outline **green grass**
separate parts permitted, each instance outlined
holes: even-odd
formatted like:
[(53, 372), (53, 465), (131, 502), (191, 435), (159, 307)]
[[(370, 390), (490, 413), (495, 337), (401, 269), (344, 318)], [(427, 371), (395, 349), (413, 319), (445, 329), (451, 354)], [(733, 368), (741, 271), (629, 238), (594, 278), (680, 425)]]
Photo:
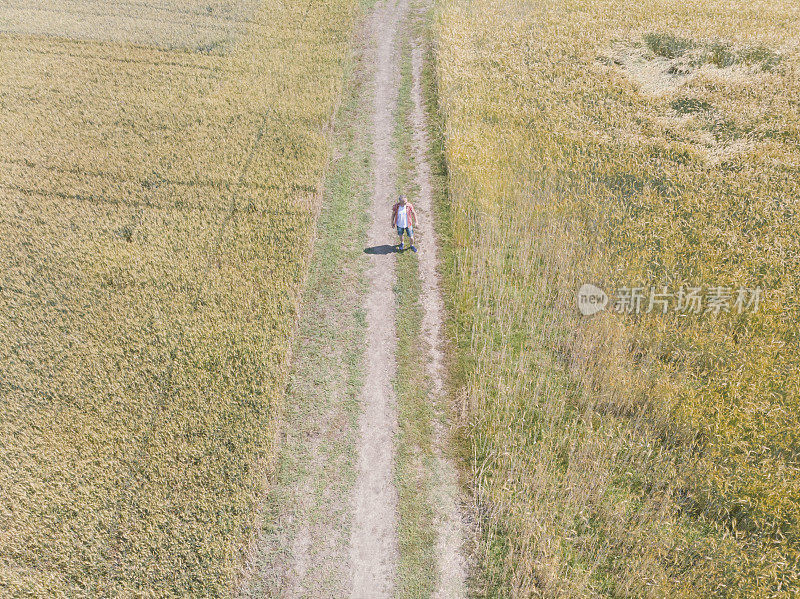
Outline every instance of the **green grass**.
[(688, 58), (690, 63), (695, 66), (710, 64), (718, 68), (722, 69), (738, 65), (758, 65), (762, 71), (771, 71), (780, 64), (783, 58), (780, 53), (764, 45), (735, 44), (724, 41), (702, 41), (663, 32), (650, 32), (643, 35), (645, 46), (655, 55), (663, 58), (672, 59)]
[[(425, 367), (426, 348), (421, 337), (422, 308), (420, 302), (421, 287), (416, 254), (407, 251), (397, 256), (395, 293), (397, 298), (397, 373), (394, 385), (398, 399), (398, 418), (399, 430), (397, 446), (396, 478), (398, 487), (400, 524), (398, 532), (400, 547), (397, 596), (411, 598), (430, 597), (435, 589), (436, 577), (436, 531), (433, 524), (434, 508), (431, 495), (433, 455), (433, 407), (430, 402), (430, 386)], [(405, 29), (402, 38), (401, 76), (394, 143), (397, 153), (397, 180), (398, 194), (405, 193), (412, 204), (417, 190), (414, 182), (413, 141), (413, 125), (410, 120), (412, 107), (411, 88), (412, 83), (410, 38), (415, 32)]]
[(649, 33), (644, 35), (644, 40), (646, 45), (652, 52), (658, 56), (671, 59), (679, 57), (685, 54), (689, 50), (694, 48), (696, 44), (692, 40), (669, 33), (655, 33)]
[(700, 63), (709, 63), (719, 68), (726, 68), (736, 65), (758, 65), (762, 71), (771, 71), (781, 63), (782, 57), (779, 53), (764, 46), (749, 46), (737, 47), (729, 43), (719, 41), (702, 45), (697, 44), (701, 49)]

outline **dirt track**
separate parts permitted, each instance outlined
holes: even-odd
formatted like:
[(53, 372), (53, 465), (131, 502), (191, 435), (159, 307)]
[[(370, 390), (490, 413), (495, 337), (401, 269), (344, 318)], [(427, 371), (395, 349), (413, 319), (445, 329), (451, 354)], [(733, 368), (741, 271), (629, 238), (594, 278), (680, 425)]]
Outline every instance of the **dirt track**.
[[(398, 159), (395, 149), (404, 36), (411, 32), (410, 22), (415, 13), (408, 0), (379, 0), (371, 10), (357, 38), (355, 71), (352, 76), (351, 105), (341, 117), (340, 128), (353, 134), (349, 143), (338, 147), (332, 168), (334, 181), (344, 181), (348, 193), (332, 205), (330, 183), (320, 222), (311, 283), (305, 295), (304, 317), (286, 419), (281, 479), (270, 494), (279, 511), (265, 516), (276, 521), (272, 532), (255, 540), (242, 597), (350, 597), (354, 599), (390, 598), (397, 595), (400, 559), (397, 475), (398, 399), (394, 382), (397, 372), (396, 260), (413, 260), (413, 254), (399, 255), (389, 247), (396, 239), (388, 220), (397, 195)], [(431, 504), (437, 537), (435, 551), (436, 584), (432, 596), (441, 599), (466, 598), (465, 533), (456, 471), (447, 453), (448, 418), (445, 392), (444, 305), (438, 279), (439, 250), (434, 229), (433, 184), (428, 155), (430, 145), (422, 81), (424, 59), (421, 39), (411, 39), (411, 110), (406, 123), (412, 134), (414, 200), (420, 220), (418, 263), (422, 316), (419, 350), (428, 375), (428, 400), (433, 409), (433, 458), (426, 477), (431, 488), (419, 488)], [(338, 371), (345, 366), (345, 348), (355, 338), (359, 357), (355, 387)], [(330, 229), (329, 221), (338, 219), (353, 222), (344, 240)], [(337, 255), (339, 242), (358, 246), (361, 261)], [(325, 300), (319, 286), (331, 285), (330, 276), (342, 278)], [(349, 319), (355, 311), (365, 315), (360, 331)], [(328, 270), (328, 280), (315, 281), (315, 272)], [(367, 212), (362, 230), (352, 221)], [(363, 287), (353, 281), (360, 276)]]
[[(367, 273), (368, 289), (366, 300), (366, 368), (363, 397), (363, 409), (359, 422), (360, 437), (358, 442), (359, 460), (354, 505), (354, 517), (351, 540), (353, 582), (351, 598), (379, 598), (391, 596), (398, 558), (397, 535), (397, 491), (393, 483), (394, 465), (394, 434), (397, 428), (396, 399), (392, 383), (395, 371), (396, 332), (395, 328), (394, 261), (391, 256), (372, 255)], [(398, 43), (399, 26), (408, 11), (407, 0), (383, 0), (377, 3), (368, 21), (367, 62), (373, 70), (373, 108), (371, 132), (373, 143), (373, 172), (371, 212), (367, 244), (372, 247), (385, 243), (390, 233), (388, 220), (396, 189), (395, 176), (396, 160), (392, 142), (398, 93), (400, 57)]]

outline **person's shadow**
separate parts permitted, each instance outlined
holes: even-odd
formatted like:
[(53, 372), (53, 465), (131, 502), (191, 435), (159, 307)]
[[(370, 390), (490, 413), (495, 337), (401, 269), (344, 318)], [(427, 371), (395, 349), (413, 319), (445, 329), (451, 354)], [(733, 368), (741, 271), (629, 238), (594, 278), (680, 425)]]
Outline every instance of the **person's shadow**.
[(368, 247), (363, 250), (365, 254), (378, 255), (385, 255), (393, 253), (398, 253), (400, 252), (399, 248), (395, 245), (383, 244), (385, 245), (381, 245), (370, 247)]

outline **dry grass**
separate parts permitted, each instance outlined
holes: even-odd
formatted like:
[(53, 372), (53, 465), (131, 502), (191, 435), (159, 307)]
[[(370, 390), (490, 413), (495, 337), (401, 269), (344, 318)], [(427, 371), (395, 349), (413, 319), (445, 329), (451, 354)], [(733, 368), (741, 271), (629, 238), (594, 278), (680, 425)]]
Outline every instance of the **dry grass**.
[(263, 23), (252, 19), (259, 5), (257, 0), (24, 0), (6, 0), (0, 7), (0, 32), (89, 40), (114, 41), (187, 49), (216, 54), (226, 53), (234, 48), (236, 39), (247, 33), (249, 26), (260, 27)]
[(341, 69), (356, 6), (347, 0), (308, 3), (266, 2), (254, 17), (254, 25), (227, 56), (121, 45), (4, 35), (0, 49), (0, 487), (0, 592), (4, 596), (78, 597), (85, 596), (224, 596), (235, 582), (243, 546), (256, 520), (254, 502), (272, 458), (272, 436), (283, 390), (296, 313), (297, 289), (305, 268), (316, 209), (314, 198), (327, 155), (326, 125), (339, 93)]
[[(779, 0), (756, 5), (706, 0), (701, 3), (608, 0), (474, 1), (448, 0), (438, 20), (438, 70), (452, 198), (454, 304), (478, 514), (481, 520), (482, 593), (491, 596), (601, 597), (791, 597), (800, 592), (800, 525), (798, 277), (800, 242), (798, 214), (798, 25), (791, 3)], [(763, 287), (768, 297), (757, 314), (622, 316), (606, 312), (588, 320), (577, 315), (574, 292), (586, 281), (605, 287), (694, 284)]]

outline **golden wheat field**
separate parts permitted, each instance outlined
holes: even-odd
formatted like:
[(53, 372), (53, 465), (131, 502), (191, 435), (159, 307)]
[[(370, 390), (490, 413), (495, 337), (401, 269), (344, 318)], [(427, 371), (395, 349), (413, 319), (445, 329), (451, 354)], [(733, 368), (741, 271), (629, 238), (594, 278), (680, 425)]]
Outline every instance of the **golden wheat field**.
[(113, 41), (133, 44), (186, 49), (207, 53), (221, 54), (231, 51), (235, 46), (236, 40), (247, 33), (249, 27), (258, 22), (253, 20), (259, 5), (257, 0), (6, 0), (0, 8), (0, 32), (78, 39), (83, 40)]
[[(452, 199), (453, 257), (451, 276), (460, 374), (479, 527), (478, 560), (485, 571), (477, 582), (480, 595), (496, 597), (793, 597), (800, 593), (800, 342), (797, 329), (800, 255), (800, 218), (797, 211), (800, 126), (799, 20), (796, 3), (779, 0), (760, 2), (644, 0), (444, 0), (439, 9), (437, 70)], [(607, 309), (589, 318), (579, 314), (575, 292), (587, 282), (618, 296)], [(699, 310), (677, 309), (692, 287), (706, 300)], [(639, 313), (629, 299), (634, 288), (644, 295)], [(651, 288), (662, 302), (648, 312)]]
[[(284, 385), (299, 284), (304, 273), (316, 211), (316, 191), (327, 157), (327, 126), (339, 94), (341, 71), (357, 6), (348, 0), (309, 2), (182, 2), (98, 2), (3, 3), (0, 13), (0, 181), (0, 595), (7, 597), (112, 597), (223, 596), (233, 589), (247, 536), (257, 521), (254, 499), (268, 474), (274, 425)], [(195, 20), (195, 27), (170, 26)]]

